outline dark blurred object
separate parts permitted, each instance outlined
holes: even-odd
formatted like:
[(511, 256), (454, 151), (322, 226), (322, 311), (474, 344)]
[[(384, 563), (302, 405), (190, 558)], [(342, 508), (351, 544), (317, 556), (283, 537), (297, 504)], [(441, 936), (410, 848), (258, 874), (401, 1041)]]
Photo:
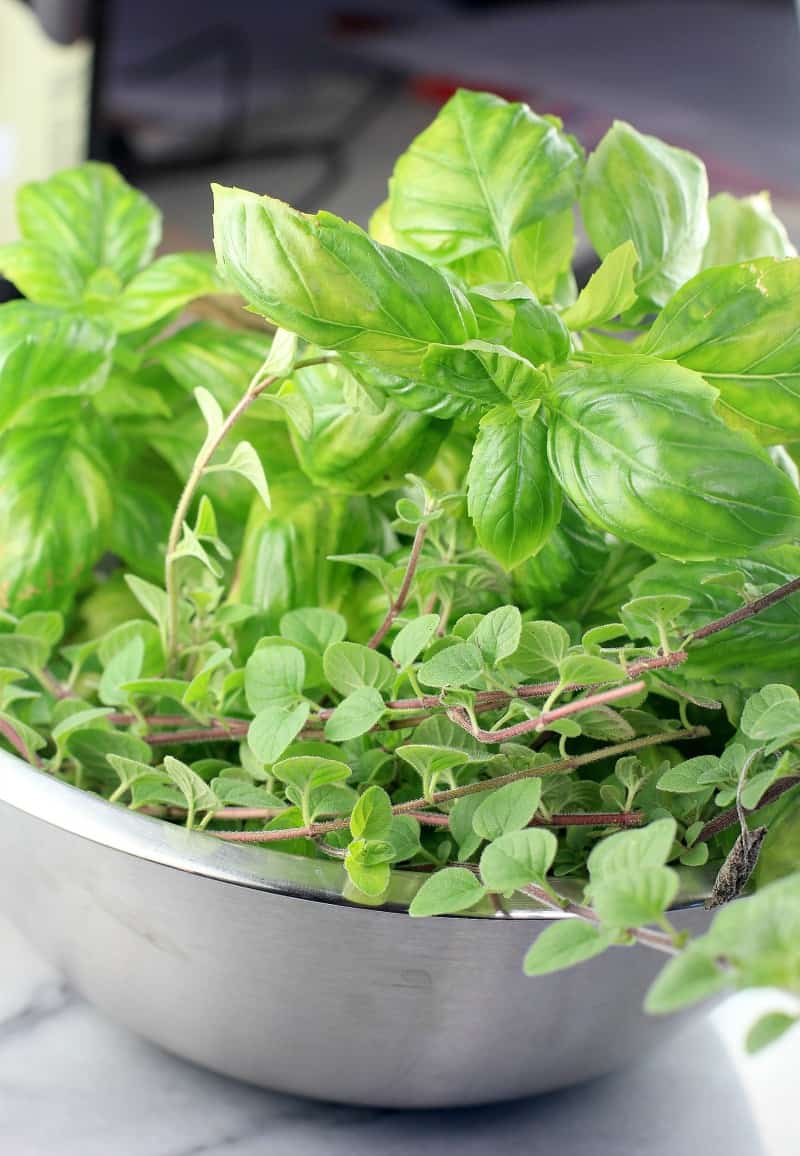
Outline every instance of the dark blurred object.
[(255, 3), (251, 0), (227, 0), (224, 6), (205, 0), (111, 0), (107, 3), (103, 58), (103, 118), (106, 128), (103, 152), (133, 180), (244, 159), (283, 159), (311, 156), (323, 160), (323, 177), (304, 198), (314, 200), (342, 174), (344, 146), (379, 113), (396, 90), (393, 70), (365, 61), (355, 62), (348, 42), (366, 32), (381, 32), (396, 19), (406, 22), (416, 15), (440, 15), (447, 5), (424, 0), (305, 0), (288, 5)]

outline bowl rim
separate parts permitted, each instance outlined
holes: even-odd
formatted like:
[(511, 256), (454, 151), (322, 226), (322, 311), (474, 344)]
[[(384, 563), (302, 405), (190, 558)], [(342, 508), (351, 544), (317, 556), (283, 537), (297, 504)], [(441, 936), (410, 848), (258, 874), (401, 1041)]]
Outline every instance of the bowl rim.
[[(46, 771), (35, 768), (12, 753), (0, 750), (0, 808), (19, 811), (42, 823), (108, 849), (172, 869), (226, 883), (297, 899), (336, 904), (349, 908), (407, 914), (410, 903), (428, 875), (400, 868), (392, 869), (388, 889), (378, 901), (371, 901), (354, 890), (340, 860), (306, 858), (254, 844), (237, 843), (214, 838), (213, 834), (192, 830), (108, 802), (102, 797), (58, 779)], [(440, 918), (519, 918), (551, 921), (574, 916), (547, 908), (517, 892), (511, 900), (485, 898), (468, 911)], [(679, 871), (681, 886), (674, 910), (703, 904), (714, 877), (696, 869)], [(559, 886), (573, 898), (581, 898), (583, 881), (563, 879)]]

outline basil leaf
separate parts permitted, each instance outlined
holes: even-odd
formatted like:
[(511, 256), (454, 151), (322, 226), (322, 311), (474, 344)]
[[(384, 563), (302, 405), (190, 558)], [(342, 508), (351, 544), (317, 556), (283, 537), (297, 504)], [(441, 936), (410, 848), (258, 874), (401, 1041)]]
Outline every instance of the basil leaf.
[(558, 120), (536, 116), (525, 104), (509, 103), (491, 94), (461, 90), (448, 101), (434, 121), (398, 160), (390, 184), (390, 218), (392, 230), (432, 260), (450, 262), (489, 250), (501, 257), (504, 268), (499, 280), (517, 277), (512, 246), (517, 235), (527, 227), (569, 206), (575, 200), (582, 164), (582, 151), (572, 138), (562, 133)]
[(0, 431), (22, 422), (39, 425), (60, 421), (75, 408), (70, 402), (64, 409), (53, 401), (95, 394), (104, 386), (110, 367), (113, 338), (110, 330), (101, 324), (81, 317), (56, 314), (47, 310), (32, 312), (26, 309), (20, 318), (19, 340), (14, 344), (14, 325), (8, 327), (6, 340), (0, 328)]
[(616, 121), (587, 162), (580, 201), (585, 227), (597, 252), (604, 258), (625, 241), (632, 240), (640, 261), (637, 291), (644, 302), (661, 305), (698, 270), (708, 235), (707, 178), (703, 162), (688, 152), (668, 145), (654, 137), (639, 133), (626, 122)]
[[(796, 594), (766, 609), (756, 616), (731, 627), (726, 631), (693, 644), (684, 670), (687, 678), (758, 689), (768, 682), (793, 684), (800, 668), (800, 594)], [(630, 590), (637, 596), (667, 593), (690, 597), (691, 605), (682, 615), (682, 622), (690, 632), (741, 607), (743, 599), (737, 590), (714, 579), (719, 573), (719, 564), (714, 562), (680, 564), (663, 560), (641, 571), (634, 579)], [(800, 574), (800, 549), (787, 546), (755, 553), (748, 559), (737, 559), (735, 563), (751, 588), (763, 592), (773, 589)]]
[(543, 545), (558, 522), (561, 509), (561, 493), (548, 466), (546, 454), (547, 435), (545, 426), (538, 417), (520, 416), (511, 406), (499, 406), (491, 410), (482, 418), (467, 478), (468, 510), (481, 545), (508, 568), (513, 568), (535, 553)]
[(207, 322), (196, 322), (185, 327), (152, 345), (148, 350), (148, 356), (163, 366), (185, 391), (190, 392), (199, 386), (207, 389), (225, 406), (232, 408), (264, 360), (268, 350), (268, 339), (266, 334), (238, 331)]
[(160, 214), (148, 199), (125, 182), (112, 166), (88, 162), (79, 167), (62, 171), (44, 181), (31, 182), (20, 189), (17, 195), (18, 222), (22, 238), (48, 254), (54, 252), (70, 263), (84, 287), (96, 269), (105, 268), (112, 270), (121, 283), (125, 283), (151, 259), (160, 238)]
[(772, 210), (769, 193), (764, 192), (751, 196), (738, 198), (728, 193), (720, 193), (709, 200), (709, 238), (703, 253), (702, 268), (731, 264), (770, 256), (778, 258), (796, 256), (796, 250), (789, 240), (785, 227)]
[(216, 270), (213, 255), (204, 253), (174, 253), (160, 258), (135, 275), (103, 313), (120, 333), (126, 333), (152, 325), (196, 299), (206, 295), (230, 291)]
[(731, 430), (714, 414), (715, 391), (689, 370), (650, 357), (605, 357), (598, 363), (564, 375), (558, 380), (550, 428), (549, 451), (551, 464), (567, 494), (587, 519), (646, 550), (685, 560), (733, 557), (800, 533), (800, 498), (791, 482), (747, 436)]
[(62, 429), (20, 427), (7, 433), (0, 444), (3, 464), (3, 485), (0, 489), (0, 540), (3, 544), (3, 600), (17, 612), (36, 608), (67, 610), (79, 585), (100, 554), (111, 513), (111, 498), (108, 467), (85, 431), (78, 428), (68, 438)]
[(541, 392), (540, 376), (525, 359), (502, 347), (478, 340), (477, 320), (466, 296), (454, 281), (416, 257), (379, 245), (357, 226), (323, 211), (313, 216), (297, 212), (281, 201), (215, 185), (215, 243), (220, 264), (232, 283), (256, 311), (312, 343), (347, 354), (354, 363), (367, 361), (385, 372), (426, 384), (439, 392), (468, 401), (496, 402), (506, 395)]
[(635, 245), (628, 239), (609, 253), (581, 292), (576, 302), (563, 313), (563, 320), (570, 329), (577, 330), (596, 326), (624, 312), (634, 304), (637, 296), (635, 278), (639, 260)]
[(800, 327), (796, 324), (800, 303), (800, 258), (785, 260), (767, 259), (707, 270), (694, 278), (670, 300), (656, 320), (642, 349), (646, 353), (674, 360), (701, 373), (720, 393), (720, 407), (729, 425), (752, 430), (765, 445), (800, 440)]
[(296, 431), (292, 431), (292, 443), (301, 469), (316, 484), (344, 492), (377, 493), (401, 485), (408, 472), (423, 473), (430, 466), (451, 424), (409, 411), (387, 400), (378, 415), (351, 408), (345, 397), (346, 387), (355, 380), (341, 365), (329, 364), (315, 366), (299, 371), (294, 379), (302, 397), (309, 403), (313, 415), (311, 432), (307, 438), (300, 437)]

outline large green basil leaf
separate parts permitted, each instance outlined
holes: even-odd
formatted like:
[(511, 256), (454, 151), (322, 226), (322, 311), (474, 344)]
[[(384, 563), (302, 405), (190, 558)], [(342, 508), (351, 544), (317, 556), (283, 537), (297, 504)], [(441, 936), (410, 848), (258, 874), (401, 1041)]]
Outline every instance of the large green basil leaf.
[[(107, 327), (78, 316), (71, 316), (13, 301), (0, 311), (0, 431), (22, 422), (39, 424), (61, 419), (62, 399), (95, 394), (105, 383), (110, 366), (113, 336)], [(19, 325), (13, 323), (16, 315)]]
[(553, 397), (549, 444), (550, 461), (570, 499), (589, 521), (650, 552), (686, 560), (736, 557), (800, 534), (800, 496), (790, 480), (747, 435), (729, 429), (713, 411), (717, 393), (697, 374), (676, 364), (641, 356), (599, 357), (596, 363), (567, 373), (557, 380)]
[(559, 520), (561, 509), (561, 492), (550, 470), (547, 459), (547, 435), (545, 426), (537, 416), (519, 416), (511, 406), (501, 406), (491, 410), (482, 418), (468, 474), (467, 485), (468, 510), (481, 545), (508, 568), (513, 568), (540, 549)]
[(78, 421), (71, 429), (18, 427), (6, 434), (0, 443), (2, 482), (0, 489), (0, 602), (18, 614), (34, 609), (67, 610), (79, 585), (100, 555), (111, 513), (110, 471), (93, 443), (91, 433)]
[(516, 266), (514, 241), (526, 228), (574, 204), (582, 167), (582, 151), (573, 138), (563, 133), (557, 119), (537, 116), (525, 104), (509, 103), (491, 94), (460, 90), (448, 101), (436, 118), (397, 161), (390, 185), (390, 222), (393, 230), (431, 260), (449, 264), (489, 250), (499, 263), (497, 280), (518, 279), (522, 273)]
[(655, 322), (642, 351), (676, 361), (699, 372), (720, 391), (723, 414), (730, 425), (752, 430), (765, 445), (800, 440), (800, 258), (782, 260), (766, 259), (705, 270), (683, 287), (667, 304)]
[(313, 414), (313, 425), (310, 438), (304, 440), (293, 428), (292, 441), (301, 468), (314, 483), (336, 491), (352, 493), (378, 493), (401, 483), (408, 472), (422, 473), (430, 465), (451, 425), (399, 407), (387, 400), (381, 412), (376, 414), (352, 408), (346, 399), (345, 392), (349, 375), (341, 366), (326, 364), (307, 368), (294, 375), (297, 387), (310, 406)]
[(541, 549), (513, 571), (514, 589), (513, 600), (539, 617), (551, 608), (561, 605), (573, 596), (582, 592), (588, 596), (592, 580), (601, 573), (609, 557), (609, 546), (603, 533), (587, 523), (577, 512), (570, 502), (564, 501), (561, 519)]
[[(478, 286), (500, 282), (507, 277), (509, 264), (514, 268), (520, 280), (530, 288), (541, 302), (552, 302), (560, 279), (570, 270), (575, 244), (574, 210), (570, 207), (525, 227), (512, 237), (510, 244), (510, 263), (499, 249), (491, 247), (474, 252), (465, 257), (443, 262), (469, 285)], [(392, 229), (390, 221), (390, 203), (387, 199), (374, 213), (369, 224), (370, 234), (383, 244), (403, 250), (415, 251), (407, 238)], [(439, 253), (428, 253), (427, 257), (432, 263), (443, 263)]]
[(709, 238), (703, 253), (702, 268), (708, 268), (771, 256), (779, 258), (797, 255), (789, 239), (785, 227), (772, 209), (769, 194), (763, 192), (752, 196), (739, 198), (727, 193), (720, 193), (709, 200)]
[(408, 410), (445, 420), (456, 417), (467, 417), (480, 412), (480, 406), (459, 397), (450, 396), (425, 384), (382, 371), (375, 366), (344, 356), (342, 361), (356, 379), (370, 390), (383, 390), (399, 405)]
[[(775, 604), (759, 614), (716, 635), (692, 644), (689, 661), (672, 676), (756, 688), (768, 683), (798, 684), (800, 668), (800, 595), (796, 594)], [(722, 567), (715, 562), (695, 562), (683, 564), (662, 560), (643, 570), (631, 583), (633, 597), (667, 594), (688, 597), (692, 601), (680, 620), (691, 631), (742, 606), (742, 598), (736, 589), (725, 581), (724, 569), (738, 570), (753, 589), (763, 592), (774, 588), (800, 575), (800, 547), (785, 546), (758, 552)]]
[(81, 299), (85, 282), (80, 270), (68, 255), (49, 249), (30, 241), (19, 240), (0, 246), (0, 275), (15, 285), (21, 294), (33, 302), (52, 307), (71, 307)]
[(468, 296), (476, 316), (481, 338), (508, 348), (519, 354), (534, 365), (552, 362), (559, 363), (565, 361), (571, 351), (571, 337), (560, 315), (554, 307), (540, 303), (528, 286), (521, 282), (506, 282), (480, 286), (470, 290)]
[(165, 545), (170, 531), (174, 509), (160, 488), (126, 478), (124, 483), (116, 485), (114, 495), (114, 510), (109, 532), (108, 548), (124, 561), (129, 570), (152, 581), (163, 582)]
[(504, 348), (478, 339), (477, 321), (464, 291), (451, 278), (414, 256), (378, 244), (357, 226), (323, 211), (313, 216), (299, 213), (281, 201), (215, 185), (215, 245), (220, 263), (231, 283), (259, 313), (314, 344), (348, 354), (350, 358), (470, 402), (495, 403), (507, 396), (536, 396), (541, 390), (540, 377), (526, 360)]
[(28, 271), (19, 288), (35, 300), (48, 304), (63, 305), (68, 286), (75, 303), (80, 299), (88, 281), (97, 270), (107, 269), (124, 285), (151, 259), (160, 238), (160, 214), (148, 199), (125, 182), (111, 166), (88, 162), (77, 168), (64, 170), (47, 180), (26, 184), (17, 193), (17, 214), (22, 241), (26, 244)]
[(604, 258), (627, 239), (633, 241), (640, 260), (637, 282), (638, 295), (644, 302), (662, 306), (678, 288), (698, 271), (708, 235), (707, 180), (704, 164), (694, 155), (666, 144), (657, 138), (639, 133), (625, 122), (615, 122), (588, 160), (581, 195), (581, 207), (586, 229), (597, 252)]
[(158, 259), (134, 276), (118, 296), (102, 312), (120, 333), (126, 333), (150, 326), (202, 296), (229, 291), (218, 273), (212, 253), (170, 253)]

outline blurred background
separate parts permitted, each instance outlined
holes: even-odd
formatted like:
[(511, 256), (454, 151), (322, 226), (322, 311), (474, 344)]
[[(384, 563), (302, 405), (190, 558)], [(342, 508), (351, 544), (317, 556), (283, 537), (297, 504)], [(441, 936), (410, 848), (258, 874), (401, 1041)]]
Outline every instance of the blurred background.
[(800, 233), (800, 44), (794, 0), (367, 0), (80, 0), (0, 0), (0, 244), (13, 236), (13, 189), (23, 180), (42, 177), (87, 155), (113, 162), (157, 201), (165, 212), (165, 248), (203, 247), (210, 243), (210, 179), (271, 193), (309, 210), (325, 207), (364, 223), (382, 197), (394, 159), (457, 86), (479, 87), (528, 101), (537, 112), (555, 113), (590, 147), (617, 115), (704, 156), (713, 189), (748, 194), (768, 187), (796, 242)]

